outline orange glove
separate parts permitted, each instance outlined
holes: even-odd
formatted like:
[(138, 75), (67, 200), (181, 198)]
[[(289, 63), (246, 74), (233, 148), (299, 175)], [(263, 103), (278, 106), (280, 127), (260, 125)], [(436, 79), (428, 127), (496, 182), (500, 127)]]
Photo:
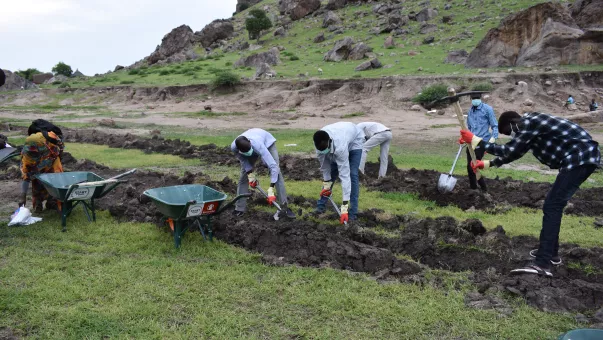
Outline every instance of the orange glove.
[(330, 197), (332, 193), (331, 190), (331, 182), (323, 182), (323, 188), (321, 191), (320, 196), (323, 197)]
[(343, 204), (341, 207), (341, 211), (340, 222), (341, 224), (345, 224), (348, 223), (349, 219), (348, 210), (348, 204)]
[[(471, 132), (467, 130), (461, 130), (460, 132), (461, 136), (459, 140), (460, 145), (461, 144), (466, 143), (469, 144), (471, 143), (474, 136), (475, 135)], [(462, 143), (461, 142), (462, 140)]]
[(269, 205), (273, 205), (274, 202), (276, 202), (276, 196), (275, 196), (273, 186), (269, 187), (267, 194), (267, 200)]
[(256, 180), (255, 175), (253, 172), (249, 172), (251, 173), (248, 173), (248, 179), (249, 185), (250, 187), (255, 189), (257, 187), (258, 183), (257, 178)]
[(488, 169), (490, 166), (490, 161), (488, 160), (484, 161), (480, 160), (473, 162), (471, 162), (471, 166), (474, 172), (477, 172), (478, 169)]

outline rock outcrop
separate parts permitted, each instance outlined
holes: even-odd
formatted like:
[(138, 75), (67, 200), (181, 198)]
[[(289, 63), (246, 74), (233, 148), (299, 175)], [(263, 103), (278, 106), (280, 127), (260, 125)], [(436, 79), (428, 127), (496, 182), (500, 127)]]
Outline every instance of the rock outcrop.
[(148, 64), (154, 64), (160, 61), (165, 60), (190, 48), (194, 45), (197, 40), (191, 28), (186, 25), (181, 25), (170, 32), (163, 37), (161, 45), (157, 46), (156, 50), (147, 58)]
[(271, 78), (276, 76), (277, 72), (272, 69), (269, 64), (265, 63), (262, 63), (261, 65), (256, 68), (255, 78), (259, 78), (264, 77)]
[(469, 55), (467, 51), (465, 50), (457, 50), (449, 53), (446, 58), (445, 57), (444, 63), (455, 64), (465, 64), (466, 61)]
[(325, 15), (323, 21), (322, 28), (326, 28), (332, 25), (337, 25), (341, 24), (341, 20), (338, 15), (334, 12), (332, 11), (328, 11)]
[(438, 15), (438, 11), (434, 9), (429, 8), (425, 8), (415, 15), (415, 20), (419, 22), (423, 22), (431, 20), (433, 18)]
[(373, 69), (381, 68), (382, 66), (381, 62), (376, 58), (373, 59), (365, 62), (364, 62), (356, 67), (355, 70), (356, 71), (363, 71)]
[(347, 3), (347, 0), (329, 0), (328, 4), (326, 5), (326, 9), (329, 10), (337, 10), (345, 7)]
[(24, 90), (35, 89), (39, 89), (33, 82), (29, 81), (10, 71), (3, 69), (5, 76), (5, 82), (3, 86), (0, 86), (0, 92), (5, 91), (19, 90), (24, 89)]
[(578, 26), (584, 29), (587, 28), (603, 28), (603, 0), (578, 0), (571, 6), (571, 13)]
[(266, 64), (274, 66), (280, 64), (280, 54), (279, 49), (275, 47), (266, 52), (253, 54), (247, 57), (244, 57), (235, 62), (234, 67), (254, 67), (258, 68)]
[(44, 84), (45, 82), (53, 77), (53, 74), (51, 73), (40, 73), (42, 74), (37, 74), (33, 75), (32, 79), (35, 84)]
[(287, 15), (294, 21), (298, 20), (314, 12), (320, 8), (321, 4), (320, 0), (279, 0), (279, 10), (281, 15)]
[(347, 59), (353, 47), (354, 42), (351, 37), (345, 37), (345, 38), (336, 42), (334, 47), (324, 55), (324, 61), (331, 61), (338, 62)]
[(200, 32), (196, 32), (195, 35), (197, 39), (203, 47), (209, 47), (216, 42), (220, 40), (224, 40), (229, 39), (233, 36), (234, 32), (234, 28), (232, 22), (229, 20), (218, 19), (205, 26)]
[(372, 48), (364, 43), (357, 43), (352, 49), (349, 54), (347, 59), (350, 60), (360, 60), (365, 58), (368, 53), (372, 52)]
[(588, 5), (573, 8), (575, 15), (582, 22), (588, 23), (589, 27), (581, 28), (566, 7), (558, 3), (542, 3), (510, 16), (501, 22), (500, 26), (490, 30), (468, 57), (465, 65), (469, 67), (546, 66), (565, 64), (596, 64), (603, 63), (603, 56), (600, 52), (603, 48), (603, 28), (591, 28), (601, 18), (592, 18), (583, 11), (597, 1), (582, 1)]

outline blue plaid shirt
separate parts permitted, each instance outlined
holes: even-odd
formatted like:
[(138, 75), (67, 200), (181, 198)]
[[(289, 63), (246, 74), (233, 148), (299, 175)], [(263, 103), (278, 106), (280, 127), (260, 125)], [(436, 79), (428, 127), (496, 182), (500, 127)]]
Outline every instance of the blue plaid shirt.
[[(484, 103), (483, 103), (476, 107), (472, 106), (468, 112), (467, 125), (468, 129), (475, 135), (486, 141), (489, 141), (491, 137), (498, 139), (498, 123), (492, 107)], [(491, 128), (492, 132), (489, 132)]]
[(542, 163), (553, 169), (568, 170), (583, 165), (599, 165), (601, 158), (598, 142), (594, 141), (590, 135), (580, 126), (568, 120), (547, 114), (533, 112), (525, 114), (522, 118), (522, 122), (519, 126), (520, 130), (512, 140), (503, 146), (492, 143), (482, 142), (487, 152), (498, 157), (491, 161), (491, 165), (498, 167), (518, 159), (531, 150), (534, 156)]

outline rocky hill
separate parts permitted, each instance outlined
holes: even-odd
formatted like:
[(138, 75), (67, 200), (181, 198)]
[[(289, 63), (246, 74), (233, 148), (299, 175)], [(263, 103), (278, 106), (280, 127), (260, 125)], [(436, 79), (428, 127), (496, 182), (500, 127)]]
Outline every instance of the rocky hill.
[[(603, 0), (579, 0), (574, 3), (565, 2), (536, 6), (538, 1), (505, 0), (501, 1), (476, 0), (372, 1), (328, 0), (239, 0), (233, 17), (214, 21), (196, 33), (189, 26), (183, 25), (169, 32), (151, 55), (128, 67), (117, 66), (114, 72), (86, 80), (71, 82), (71, 86), (97, 86), (106, 84), (183, 85), (205, 82), (213, 77), (217, 70), (228, 69), (247, 79), (268, 78), (302, 79), (310, 77), (329, 78), (350, 78), (407, 75), (461, 74), (477, 72), (464, 66), (468, 58), (468, 66), (484, 68), (518, 66), (526, 67), (560, 65), (554, 69), (584, 69), (573, 64), (600, 64), (600, 27), (601, 15), (596, 14), (603, 6)], [(266, 11), (273, 25), (272, 29), (263, 32), (259, 44), (248, 36), (244, 22), (250, 10), (256, 8)], [(548, 56), (552, 51), (565, 54), (552, 58), (539, 58), (540, 54)], [(603, 67), (598, 65), (588, 68), (600, 71)], [(479, 72), (500, 72), (500, 70), (479, 70)], [(566, 57), (567, 51), (573, 51), (571, 57)], [(579, 39), (568, 47), (567, 43)]]

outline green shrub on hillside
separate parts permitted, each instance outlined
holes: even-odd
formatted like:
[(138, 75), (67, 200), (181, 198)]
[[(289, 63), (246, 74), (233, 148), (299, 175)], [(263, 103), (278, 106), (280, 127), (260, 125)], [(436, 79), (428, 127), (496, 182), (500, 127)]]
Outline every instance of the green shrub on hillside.
[(259, 43), (261, 36), (261, 32), (268, 29), (272, 27), (272, 23), (268, 17), (267, 18), (266, 12), (260, 9), (252, 9), (249, 13), (249, 15), (245, 21), (245, 27), (249, 35), (249, 39), (256, 39)]
[(66, 82), (64, 83), (63, 83), (58, 87), (61, 88), (71, 88), (70, 84)]
[(448, 86), (445, 84), (437, 84), (425, 87), (424, 87), (421, 92), (415, 96), (412, 100), (413, 102), (422, 104), (426, 104), (442, 98), (448, 96)]
[(488, 92), (492, 91), (494, 87), (493, 86), (491, 83), (485, 82), (481, 82), (483, 83), (478, 83), (473, 85), (471, 88), (472, 91), (488, 91)]
[(52, 69), (52, 72), (56, 75), (61, 74), (59, 75), (63, 75), (67, 77), (71, 77), (73, 73), (71, 66), (68, 65), (61, 61), (62, 62), (57, 63)]
[(131, 80), (124, 80), (119, 83), (121, 84), (132, 84), (135, 82)]
[(239, 76), (235, 73), (229, 70), (219, 70), (219, 72), (214, 72), (215, 75), (211, 82), (212, 88), (231, 88), (239, 84), (240, 84), (240, 80)]
[(160, 77), (161, 76), (169, 75), (171, 72), (169, 70), (165, 69), (163, 71), (162, 69), (159, 73)]
[(293, 55), (289, 58), (291, 61), (295, 61), (300, 59), (298, 56), (294, 55)]
[(140, 72), (140, 70), (138, 69), (132, 69), (127, 73), (130, 75), (138, 75)]
[(29, 68), (25, 70), (19, 70), (15, 72), (15, 73), (21, 77), (30, 81), (33, 81), (33, 76), (37, 74), (41, 74), (42, 72), (35, 68)]

